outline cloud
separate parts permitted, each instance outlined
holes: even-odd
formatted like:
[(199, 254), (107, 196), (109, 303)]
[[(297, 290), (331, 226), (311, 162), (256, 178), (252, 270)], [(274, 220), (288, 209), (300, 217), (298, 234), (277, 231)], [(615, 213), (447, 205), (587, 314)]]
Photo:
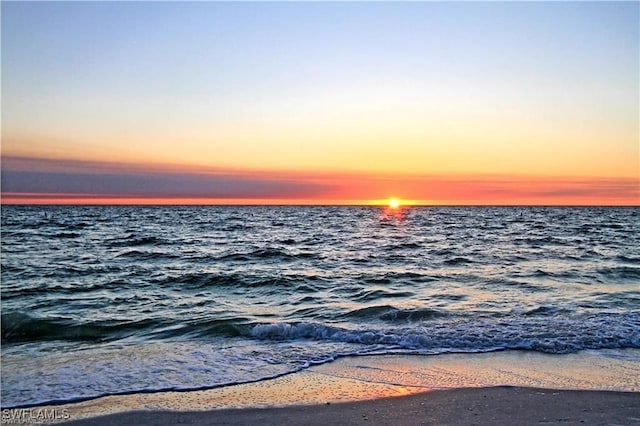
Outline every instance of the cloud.
[(9, 157), (2, 160), (2, 193), (38, 194), (99, 195), (114, 197), (130, 197), (153, 198), (157, 197), (206, 198), (253, 198), (260, 199), (283, 198), (303, 198), (319, 196), (331, 189), (328, 185), (301, 179), (293, 179), (272, 174), (214, 170), (188, 171), (179, 171), (176, 167), (148, 166), (134, 164), (130, 165), (70, 160), (59, 160)]
[(2, 186), (3, 203), (38, 202), (116, 202), (123, 199), (153, 202), (158, 199), (210, 203), (242, 202), (271, 203), (360, 203), (395, 196), (421, 204), (539, 204), (559, 205), (583, 204), (640, 205), (640, 182), (637, 178), (595, 177), (568, 177), (501, 175), (401, 175), (380, 174), (243, 170), (191, 166), (112, 163), (95, 161), (64, 160), (4, 156), (2, 160)]

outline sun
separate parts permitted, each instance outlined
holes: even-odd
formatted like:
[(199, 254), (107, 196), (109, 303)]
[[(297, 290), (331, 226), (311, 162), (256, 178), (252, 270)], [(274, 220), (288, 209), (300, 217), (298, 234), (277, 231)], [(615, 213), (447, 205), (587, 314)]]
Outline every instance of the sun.
[(388, 204), (389, 208), (394, 209), (396, 209), (400, 207), (400, 200), (396, 198), (391, 198), (388, 200)]

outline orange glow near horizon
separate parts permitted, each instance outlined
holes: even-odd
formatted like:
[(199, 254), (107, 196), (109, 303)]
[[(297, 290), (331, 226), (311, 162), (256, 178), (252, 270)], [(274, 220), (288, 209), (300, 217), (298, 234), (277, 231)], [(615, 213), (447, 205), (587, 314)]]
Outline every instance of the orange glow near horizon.
[(238, 205), (262, 205), (321, 206), (325, 205), (346, 206), (361, 206), (384, 207), (396, 211), (405, 206), (437, 206), (441, 205), (460, 206), (556, 206), (627, 206), (636, 207), (640, 206), (640, 199), (614, 198), (607, 200), (597, 197), (576, 197), (569, 199), (555, 200), (543, 197), (532, 198), (473, 199), (465, 200), (446, 199), (436, 200), (419, 200), (403, 201), (397, 208), (390, 205), (388, 200), (368, 199), (276, 199), (251, 198), (161, 197), (142, 197), (106, 196), (95, 194), (37, 194), (3, 193), (0, 201), (0, 205), (168, 205)]
[[(375, 174), (349, 172), (279, 171), (182, 166), (173, 164), (120, 163), (2, 156), (2, 192), (0, 202), (6, 204), (145, 204), (175, 205), (179, 204), (232, 205), (373, 205), (390, 207), (424, 205), (640, 205), (640, 179), (627, 177), (577, 177), (489, 174), (453, 174), (433, 175), (379, 173)], [(402, 194), (402, 198), (397, 196), (381, 198), (382, 194)]]

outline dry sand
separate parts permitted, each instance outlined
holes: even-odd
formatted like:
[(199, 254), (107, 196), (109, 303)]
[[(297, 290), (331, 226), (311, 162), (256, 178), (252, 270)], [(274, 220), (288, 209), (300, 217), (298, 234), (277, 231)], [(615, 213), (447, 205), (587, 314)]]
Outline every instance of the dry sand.
[(488, 425), (540, 425), (551, 424), (574, 425), (625, 425), (640, 424), (640, 393), (603, 392), (599, 391), (563, 391), (529, 388), (505, 387), (474, 388), (427, 392), (409, 396), (348, 403), (274, 408), (218, 410), (202, 412), (182, 412), (140, 411), (87, 419), (69, 423), (75, 425), (122, 425), (126, 424), (145, 425), (315, 425), (323, 426), (334, 425)]

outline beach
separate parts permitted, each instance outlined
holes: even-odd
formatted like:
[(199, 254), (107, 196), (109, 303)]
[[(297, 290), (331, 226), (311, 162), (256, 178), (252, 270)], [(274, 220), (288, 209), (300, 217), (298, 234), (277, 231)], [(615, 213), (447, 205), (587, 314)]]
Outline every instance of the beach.
[(485, 354), (455, 354), (435, 356), (381, 356), (349, 357), (270, 380), (196, 391), (178, 392), (139, 393), (109, 396), (70, 404), (26, 408), (30, 416), (57, 414), (58, 420), (70, 424), (96, 425), (137, 424), (358, 424), (539, 424), (632, 424), (640, 422), (640, 366), (634, 358), (638, 352), (632, 349), (607, 356), (591, 353), (584, 353), (559, 356), (510, 351)]
[(583, 391), (561, 391), (544, 389), (509, 387), (475, 388), (428, 392), (404, 397), (379, 399), (361, 402), (324, 405), (296, 406), (281, 408), (221, 410), (197, 412), (138, 411), (88, 419), (69, 423), (75, 425), (116, 425), (127, 424), (150, 425), (171, 425), (175, 424), (194, 425), (206, 424), (235, 425), (259, 424), (264, 425), (359, 425), (363, 424), (382, 425), (420, 425), (424, 424), (455, 425), (490, 424), (494, 425), (561, 424), (565, 425), (586, 424), (628, 425), (640, 423), (640, 394), (634, 393)]

